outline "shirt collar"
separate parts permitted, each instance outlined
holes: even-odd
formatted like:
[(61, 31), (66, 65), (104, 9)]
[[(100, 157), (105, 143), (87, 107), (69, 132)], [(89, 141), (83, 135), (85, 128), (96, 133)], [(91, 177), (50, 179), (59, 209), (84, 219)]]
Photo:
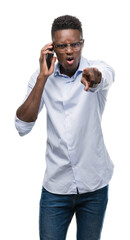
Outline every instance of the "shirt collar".
[(90, 65), (89, 64), (89, 63), (87, 59), (82, 56), (80, 61), (79, 68), (78, 67), (77, 72), (81, 72)]

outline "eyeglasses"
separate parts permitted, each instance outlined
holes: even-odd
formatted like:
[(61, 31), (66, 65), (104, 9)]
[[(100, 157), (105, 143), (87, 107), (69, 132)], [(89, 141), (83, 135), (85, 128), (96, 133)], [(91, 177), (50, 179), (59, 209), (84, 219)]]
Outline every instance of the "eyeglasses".
[(68, 44), (56, 44), (58, 45), (53, 44), (53, 47), (57, 49), (60, 53), (64, 53), (68, 48), (69, 45), (73, 51), (79, 51), (80, 50), (82, 45), (83, 45), (84, 41), (82, 38), (79, 42), (76, 42)]

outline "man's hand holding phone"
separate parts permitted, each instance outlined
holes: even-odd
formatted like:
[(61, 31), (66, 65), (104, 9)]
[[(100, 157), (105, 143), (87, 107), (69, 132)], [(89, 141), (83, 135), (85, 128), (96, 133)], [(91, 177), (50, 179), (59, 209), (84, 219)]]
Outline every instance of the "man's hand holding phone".
[(52, 43), (50, 43), (46, 45), (41, 49), (40, 60), (39, 58), (40, 66), (40, 77), (47, 78), (52, 74), (54, 70), (54, 66), (56, 59), (56, 57), (53, 57), (53, 52), (52, 54), (53, 48), (53, 47)]

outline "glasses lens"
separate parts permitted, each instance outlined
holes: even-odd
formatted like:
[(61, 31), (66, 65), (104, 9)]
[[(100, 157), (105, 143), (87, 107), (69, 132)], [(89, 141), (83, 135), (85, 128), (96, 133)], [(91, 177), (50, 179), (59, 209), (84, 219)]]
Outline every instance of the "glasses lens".
[(74, 43), (70, 44), (70, 45), (72, 48), (72, 49), (76, 51), (80, 50), (82, 43), (81, 42), (78, 42)]
[(61, 44), (57, 45), (58, 47), (56, 48), (62, 49), (66, 49), (67, 48), (67, 44)]

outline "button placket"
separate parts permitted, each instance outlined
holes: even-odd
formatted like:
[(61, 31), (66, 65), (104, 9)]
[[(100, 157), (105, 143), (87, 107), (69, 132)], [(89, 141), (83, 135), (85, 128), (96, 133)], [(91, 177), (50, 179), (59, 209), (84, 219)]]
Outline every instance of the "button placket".
[(70, 109), (69, 102), (69, 97), (71, 93), (71, 84), (73, 84), (72, 80), (71, 82), (66, 82), (64, 86), (64, 95), (63, 93), (64, 101), (63, 101), (65, 116), (65, 124), (66, 140), (68, 148), (68, 153), (71, 164), (73, 174), (74, 178), (75, 188), (77, 188), (76, 177), (75, 179), (76, 174), (76, 170), (75, 155), (74, 145), (74, 141), (72, 133), (72, 125), (71, 112), (72, 110)]

